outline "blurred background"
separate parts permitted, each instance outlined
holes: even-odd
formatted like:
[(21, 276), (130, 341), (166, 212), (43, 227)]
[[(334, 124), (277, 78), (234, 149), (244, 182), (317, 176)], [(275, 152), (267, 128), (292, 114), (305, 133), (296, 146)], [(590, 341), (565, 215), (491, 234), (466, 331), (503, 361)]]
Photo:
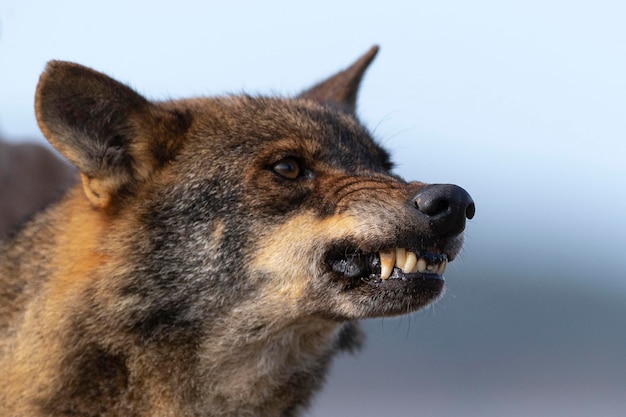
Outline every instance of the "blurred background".
[(236, 92), (294, 94), (347, 65), (374, 44), (382, 46), (380, 54), (366, 76), (359, 100), (359, 116), (396, 158), (398, 173), (406, 178), (459, 184), (471, 193), (477, 205), (477, 216), (468, 224), (465, 251), (447, 270), (447, 293), (441, 301), (422, 312), (397, 319), (379, 319), (367, 321), (368, 343), (361, 355), (339, 357), (323, 391), (308, 416), (624, 416), (626, 409), (626, 185), (626, 3), (620, 0), (407, 1), (225, 2), (158, 1), (134, 2), (115, 0), (104, 2), (3, 0), (0, 4), (0, 137), (10, 141), (43, 141), (34, 119), (33, 96), (38, 77), (49, 59), (72, 60), (95, 68), (128, 83), (151, 99)]

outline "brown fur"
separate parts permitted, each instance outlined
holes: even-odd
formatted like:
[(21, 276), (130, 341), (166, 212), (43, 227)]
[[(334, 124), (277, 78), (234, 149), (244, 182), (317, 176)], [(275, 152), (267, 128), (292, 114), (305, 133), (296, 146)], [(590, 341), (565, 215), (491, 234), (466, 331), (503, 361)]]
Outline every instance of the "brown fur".
[(377, 51), (375, 47), (352, 66), (294, 98), (236, 96), (151, 102), (109, 77), (73, 63), (52, 62), (41, 77), (36, 96), (37, 118), (47, 139), (79, 169), (81, 180), (61, 201), (36, 217), (17, 237), (0, 248), (0, 416), (298, 416), (321, 385), (335, 353), (356, 350), (361, 338), (355, 319), (407, 313), (434, 301), (444, 289), (441, 276), (425, 273), (404, 273), (397, 268), (389, 279), (381, 279), (377, 251), (404, 246), (433, 259), (454, 258), (460, 249), (465, 218), (473, 216), (473, 203), (461, 188), (444, 188), (459, 197), (433, 197), (430, 186), (417, 182), (406, 182), (392, 173), (388, 154), (378, 146), (354, 115), (358, 84)]

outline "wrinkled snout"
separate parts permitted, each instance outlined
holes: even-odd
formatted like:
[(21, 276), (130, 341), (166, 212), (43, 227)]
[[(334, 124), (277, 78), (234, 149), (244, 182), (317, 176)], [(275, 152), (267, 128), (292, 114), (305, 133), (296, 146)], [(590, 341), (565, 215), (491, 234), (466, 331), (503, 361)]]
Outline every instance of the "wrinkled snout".
[(431, 184), (423, 188), (414, 196), (413, 201), (414, 206), (418, 209), (422, 216), (426, 216), (427, 220), (432, 232), (442, 237), (446, 237), (460, 234), (465, 229), (466, 219), (473, 219), (475, 212), (475, 205), (470, 195), (462, 188), (458, 186), (450, 184)]

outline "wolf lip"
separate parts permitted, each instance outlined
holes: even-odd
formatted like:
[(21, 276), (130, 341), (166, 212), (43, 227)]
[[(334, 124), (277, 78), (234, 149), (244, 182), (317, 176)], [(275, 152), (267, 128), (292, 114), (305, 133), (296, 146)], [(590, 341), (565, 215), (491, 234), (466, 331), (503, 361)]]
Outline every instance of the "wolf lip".
[(442, 280), (448, 261), (447, 255), (440, 253), (434, 253), (424, 249), (391, 248), (370, 253), (366, 253), (357, 250), (345, 252), (343, 256), (329, 257), (329, 263), (333, 271), (349, 278), (359, 278), (368, 281), (384, 281), (390, 279), (398, 279), (405, 280), (430, 278)]

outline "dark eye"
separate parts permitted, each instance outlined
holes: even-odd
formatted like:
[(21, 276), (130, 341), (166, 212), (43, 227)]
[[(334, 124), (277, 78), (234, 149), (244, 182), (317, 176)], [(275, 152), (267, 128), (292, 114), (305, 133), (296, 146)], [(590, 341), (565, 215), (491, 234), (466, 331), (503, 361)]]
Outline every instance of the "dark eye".
[(273, 171), (285, 178), (290, 179), (295, 179), (299, 177), (301, 173), (301, 169), (300, 165), (296, 159), (292, 158), (285, 158), (274, 164), (273, 167)]

